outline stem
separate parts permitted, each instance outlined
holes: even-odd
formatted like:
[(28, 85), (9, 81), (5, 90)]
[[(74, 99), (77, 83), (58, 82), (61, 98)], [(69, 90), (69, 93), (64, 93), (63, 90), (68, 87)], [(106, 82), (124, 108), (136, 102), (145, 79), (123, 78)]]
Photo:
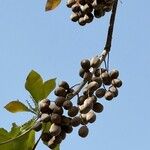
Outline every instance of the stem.
[(110, 21), (110, 22), (108, 30), (106, 43), (104, 49), (109, 52), (111, 48), (112, 38), (114, 27), (116, 13), (118, 2), (118, 0), (115, 0), (113, 7), (111, 16)]
[(34, 150), (35, 150), (42, 136), (42, 132), (40, 136), (34, 145), (35, 146), (31, 149)]

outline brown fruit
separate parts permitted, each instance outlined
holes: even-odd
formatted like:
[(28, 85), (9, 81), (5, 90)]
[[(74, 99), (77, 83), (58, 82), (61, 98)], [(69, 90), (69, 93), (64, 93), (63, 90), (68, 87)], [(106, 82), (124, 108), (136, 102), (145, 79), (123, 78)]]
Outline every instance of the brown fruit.
[(54, 136), (47, 142), (49, 143), (47, 143), (49, 148), (52, 149), (54, 149), (57, 145), (58, 144), (54, 142), (55, 138)]
[(49, 131), (52, 136), (56, 136), (60, 134), (61, 132), (61, 127), (60, 126), (53, 123), (50, 128)]
[(38, 103), (38, 104), (40, 112), (45, 113), (49, 113), (50, 111), (49, 107), (50, 103), (50, 100), (46, 99), (42, 100)]
[(78, 13), (72, 13), (70, 17), (70, 19), (74, 22), (78, 21), (80, 17), (79, 17)]
[(80, 106), (79, 107), (80, 113), (85, 114), (89, 112), (92, 108), (93, 107), (89, 105), (89, 106), (82, 105)]
[(57, 87), (54, 92), (54, 93), (56, 96), (60, 96), (65, 97), (66, 95), (66, 90), (65, 89), (61, 87)]
[(89, 4), (84, 4), (86, 5), (81, 6), (81, 10), (84, 14), (91, 13), (93, 11), (93, 7)]
[(100, 76), (101, 72), (99, 68), (97, 68), (94, 73), (95, 76), (98, 77)]
[(51, 122), (57, 124), (61, 124), (61, 116), (58, 114), (54, 114), (54, 112), (51, 116)]
[(67, 2), (66, 6), (70, 8), (72, 7), (72, 4), (73, 6), (76, 2), (76, 0), (67, 0)]
[(41, 116), (41, 121), (45, 122), (46, 123), (50, 121), (51, 119), (50, 115), (46, 113), (42, 113)]
[(93, 21), (93, 17), (94, 18), (92, 13), (89, 13), (84, 15), (84, 19), (86, 23), (89, 23)]
[(80, 17), (78, 21), (79, 25), (84, 26), (86, 24), (86, 20), (85, 22), (84, 17)]
[(77, 116), (73, 118), (72, 117), (71, 124), (73, 127), (76, 127), (80, 125), (82, 120), (81, 119), (79, 116)]
[(67, 90), (69, 90), (69, 85), (66, 81), (62, 81), (59, 85), (59, 87), (61, 87)]
[(63, 104), (64, 109), (68, 110), (72, 108), (73, 105), (71, 101), (70, 100), (66, 100)]
[(85, 0), (78, 0), (79, 4), (84, 5), (86, 4)]
[(119, 79), (113, 79), (112, 81), (112, 85), (119, 88), (120, 87), (122, 86), (122, 81)]
[(105, 15), (105, 12), (103, 10), (99, 9), (95, 10), (94, 11), (94, 16), (97, 18), (99, 18)]
[(88, 130), (87, 126), (83, 125), (85, 126), (80, 127), (80, 129), (78, 131), (79, 136), (83, 138), (87, 136), (89, 132), (89, 128)]
[(82, 9), (80, 9), (80, 5), (76, 3), (72, 5), (71, 8), (74, 13), (78, 12)]
[(97, 113), (98, 113), (102, 112), (104, 108), (103, 109), (103, 105), (98, 102), (96, 102), (93, 106), (93, 111)]
[(62, 130), (69, 134), (70, 133), (73, 131), (73, 127), (70, 125), (68, 126), (62, 126)]
[(95, 93), (96, 97), (101, 98), (105, 95), (106, 91), (106, 89), (102, 88), (98, 88), (100, 89), (97, 89)]
[(85, 71), (83, 68), (80, 68), (79, 73), (80, 77), (83, 78)]
[(34, 125), (32, 129), (37, 132), (41, 130), (42, 128), (42, 123), (39, 121), (37, 121)]
[(119, 75), (119, 71), (117, 70), (112, 70), (109, 74), (112, 80), (113, 79), (117, 79)]
[(58, 135), (62, 137), (61, 138), (63, 141), (66, 137), (66, 132), (62, 130), (60, 134)]
[(108, 72), (106, 72), (106, 71), (102, 73), (100, 77), (101, 77), (104, 84), (106, 85), (110, 85), (111, 83), (111, 79)]
[(61, 138), (60, 134), (54, 137), (54, 143), (59, 144), (62, 142), (62, 138)]
[(114, 98), (114, 94), (112, 92), (108, 91), (106, 91), (105, 96), (104, 96), (106, 100), (112, 100)]
[(51, 134), (49, 132), (46, 132), (42, 133), (41, 137), (42, 141), (47, 142), (52, 138)]
[(60, 107), (61, 107), (66, 100), (65, 97), (57, 97), (55, 101), (55, 104)]
[(77, 103), (78, 105), (82, 105), (87, 97), (88, 96), (83, 95), (79, 97)]
[(61, 107), (56, 106), (55, 108), (54, 106), (53, 113), (55, 113), (61, 115), (63, 114), (63, 108)]
[(98, 87), (101, 87), (102, 83), (102, 79), (99, 77), (92, 77), (92, 81), (96, 81), (98, 83)]
[(85, 71), (86, 69), (86, 71), (90, 69), (90, 61), (87, 59), (85, 59), (81, 61), (81, 66)]
[(71, 123), (71, 118), (67, 117), (63, 115), (61, 119), (61, 125), (70, 125)]
[(96, 68), (98, 68), (100, 66), (100, 62), (101, 63), (99, 58), (97, 57), (93, 57), (90, 61), (90, 63), (91, 67)]
[(91, 111), (87, 113), (86, 116), (86, 120), (91, 123), (95, 122), (96, 118), (96, 114), (92, 111)]
[(112, 86), (110, 88), (109, 86), (109, 91), (113, 93), (115, 98), (116, 97), (118, 96), (118, 89), (116, 87)]
[(90, 81), (92, 78), (92, 73), (90, 72), (85, 72), (83, 77), (85, 81)]
[(87, 90), (91, 91), (92, 92), (93, 92), (98, 89), (99, 85), (96, 81), (93, 81), (89, 83), (87, 87)]
[(79, 110), (79, 108), (75, 106), (72, 107), (72, 108), (68, 110), (68, 116), (73, 117), (74, 117), (78, 114)]

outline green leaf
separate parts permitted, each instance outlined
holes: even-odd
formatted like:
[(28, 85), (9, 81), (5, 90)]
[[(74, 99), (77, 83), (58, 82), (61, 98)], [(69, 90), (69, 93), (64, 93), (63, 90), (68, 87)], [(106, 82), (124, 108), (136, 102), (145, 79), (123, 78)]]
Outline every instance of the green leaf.
[(54, 9), (60, 4), (61, 0), (47, 0), (46, 7), (45, 6), (45, 11), (53, 10)]
[(59, 144), (52, 150), (60, 150), (60, 145)]
[(8, 111), (13, 113), (20, 112), (25, 112), (29, 111), (28, 107), (21, 102), (17, 100), (18, 101), (13, 101), (9, 102), (6, 106), (3, 107)]
[(56, 78), (52, 79), (51, 79), (44, 82), (44, 87), (45, 97), (46, 97), (53, 91), (56, 86)]
[(38, 74), (38, 73), (33, 70), (29, 73), (29, 74), (26, 80), (25, 86), (26, 90), (28, 90), (33, 98), (33, 99), (37, 101), (40, 100), (43, 92), (42, 90), (43, 88), (42, 89), (43, 83), (42, 77)]
[[(0, 128), (0, 149), (9, 150), (31, 150), (35, 143), (35, 133), (34, 131), (29, 129), (30, 128), (31, 128), (35, 121), (33, 120), (35, 119), (31, 119), (30, 121), (25, 124), (21, 126), (17, 126), (14, 122), (12, 125), (11, 131), (9, 132), (4, 129), (5, 128)], [(27, 129), (29, 130), (22, 130), (22, 126), (23, 127)]]
[(44, 82), (43, 81), (42, 77), (36, 72), (37, 71), (32, 70), (27, 77), (25, 85), (26, 90), (28, 90), (31, 95), (36, 102), (37, 102), (45, 98), (47, 98), (47, 97), (51, 92), (55, 88), (56, 84), (55, 82), (56, 78), (48, 80)]

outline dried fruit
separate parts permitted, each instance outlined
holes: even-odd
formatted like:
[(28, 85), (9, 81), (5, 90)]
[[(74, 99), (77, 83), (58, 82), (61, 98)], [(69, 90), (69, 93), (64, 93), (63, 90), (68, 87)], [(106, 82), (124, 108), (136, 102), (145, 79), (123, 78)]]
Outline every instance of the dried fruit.
[(88, 127), (84, 125), (85, 126), (80, 127), (80, 129), (78, 131), (79, 136), (83, 138), (87, 136), (89, 132), (89, 131)]

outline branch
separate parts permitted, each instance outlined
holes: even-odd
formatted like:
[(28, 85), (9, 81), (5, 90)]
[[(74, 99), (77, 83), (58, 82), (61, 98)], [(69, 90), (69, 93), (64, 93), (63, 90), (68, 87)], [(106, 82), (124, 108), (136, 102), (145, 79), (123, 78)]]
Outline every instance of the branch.
[(104, 49), (105, 50), (109, 52), (111, 48), (112, 38), (114, 27), (116, 13), (118, 2), (118, 0), (115, 0), (113, 7), (111, 16), (110, 21), (109, 27), (108, 30), (106, 43)]

